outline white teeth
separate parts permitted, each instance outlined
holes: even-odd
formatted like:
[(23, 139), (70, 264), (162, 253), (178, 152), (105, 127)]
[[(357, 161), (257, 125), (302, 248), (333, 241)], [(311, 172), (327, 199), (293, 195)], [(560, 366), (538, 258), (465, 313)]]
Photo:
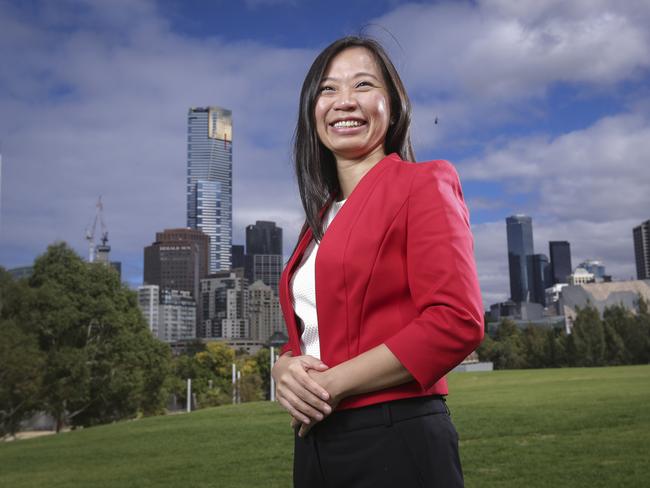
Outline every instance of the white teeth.
[(339, 121), (334, 124), (334, 127), (340, 128), (345, 127), (357, 127), (362, 125), (362, 122), (361, 122), (354, 120), (345, 120), (343, 121)]

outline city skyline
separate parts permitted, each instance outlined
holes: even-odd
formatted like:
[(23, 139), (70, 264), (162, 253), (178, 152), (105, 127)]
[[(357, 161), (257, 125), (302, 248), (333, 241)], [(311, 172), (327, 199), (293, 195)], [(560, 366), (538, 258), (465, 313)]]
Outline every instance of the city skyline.
[(522, 212), (535, 218), (534, 248), (545, 251), (548, 241), (569, 240), (574, 262), (601, 259), (616, 280), (636, 277), (632, 229), (648, 219), (650, 176), (645, 169), (650, 140), (650, 5), (602, 1), (577, 5), (531, 2), (355, 2), (345, 20), (314, 2), (246, 2), (195, 9), (196, 4), (146, 1), (76, 7), (75, 2), (48, 8), (47, 2), (0, 4), (0, 48), (12, 69), (0, 76), (0, 139), (2, 146), (0, 264), (9, 268), (28, 265), (56, 239), (67, 240), (83, 257), (86, 247), (84, 234), (98, 195), (103, 195), (112, 259), (122, 262), (124, 279), (133, 286), (142, 283), (142, 251), (157, 230), (185, 226), (186, 116), (188, 107), (225, 106), (236, 115), (236, 135), (233, 141), (233, 244), (243, 244), (246, 226), (259, 220), (274, 221), (284, 229), (283, 254), (288, 257), (302, 223), (302, 212), (292, 171), (290, 149), (300, 85), (314, 54), (334, 38), (363, 30), (378, 37), (391, 53), (414, 103), (414, 144), (418, 160), (450, 159), (460, 174), (473, 225), (477, 263), (485, 307), (508, 297), (508, 264), (504, 217)]

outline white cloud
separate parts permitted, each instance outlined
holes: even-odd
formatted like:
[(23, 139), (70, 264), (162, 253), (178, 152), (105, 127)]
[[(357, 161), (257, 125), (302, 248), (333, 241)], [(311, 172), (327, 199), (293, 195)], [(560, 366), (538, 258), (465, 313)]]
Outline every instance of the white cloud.
[[(70, 32), (57, 31), (60, 22), (67, 23), (64, 9), (34, 25), (14, 15), (2, 15), (0, 25), (3, 62), (13, 67), (0, 75), (0, 137), (3, 141), (2, 245), (6, 253), (34, 255), (55, 239), (65, 239), (85, 255), (84, 229), (93, 214), (97, 195), (104, 195), (105, 214), (115, 258), (139, 262), (143, 247), (152, 241), (157, 230), (184, 225), (185, 134), (187, 109), (191, 106), (221, 105), (234, 110), (234, 200), (235, 238), (243, 239), (243, 226), (256, 220), (275, 219), (291, 228), (285, 229), (285, 247), (289, 249), (297, 231), (295, 221), (299, 212), (289, 155), (289, 143), (295, 121), (300, 82), (313, 55), (309, 50), (275, 48), (252, 42), (228, 42), (217, 39), (191, 40), (172, 33), (148, 3), (123, 3), (124, 13), (114, 6), (89, 2), (87, 7), (94, 14)], [(102, 19), (102, 29), (91, 30), (95, 18)], [(121, 23), (128, 11), (139, 20)]]
[(584, 130), (575, 131), (552, 138), (539, 136), (514, 139), (506, 143), (503, 147), (488, 151), (483, 157), (473, 159), (462, 164), (462, 173), (465, 179), (499, 181), (522, 191), (532, 191), (538, 195), (537, 213), (542, 217), (563, 220), (581, 219), (596, 222), (604, 222), (626, 218), (641, 220), (647, 219), (650, 206), (650, 174), (646, 155), (650, 153), (650, 119), (642, 114), (629, 113), (603, 118)]
[[(444, 2), (432, 4), (410, 4), (402, 6), (372, 22), (383, 27), (374, 31), (389, 49), (415, 100), (416, 139), (426, 148), (435, 147), (439, 141), (457, 138), (460, 131), (471, 132), (484, 125), (494, 127), (513, 117), (530, 117), (532, 109), (527, 103), (543, 98), (551, 87), (559, 83), (582, 84), (593, 89), (601, 89), (625, 80), (636, 79), (645, 74), (650, 66), (650, 2), (581, 1), (573, 2), (555, 1), (541, 2), (531, 1), (479, 1), (477, 6), (463, 2)], [(446, 123), (434, 131), (428, 121), (434, 114)], [(383, 31), (384, 27), (398, 40), (399, 46)]]

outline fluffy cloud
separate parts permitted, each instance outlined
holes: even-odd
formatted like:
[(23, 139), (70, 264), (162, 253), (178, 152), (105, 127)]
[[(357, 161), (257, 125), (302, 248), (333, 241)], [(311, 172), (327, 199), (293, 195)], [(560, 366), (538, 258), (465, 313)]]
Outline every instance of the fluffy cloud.
[[(554, 138), (544, 137), (526, 137), (512, 140), (503, 147), (489, 151), (484, 156), (459, 164), (464, 180), (499, 181), (513, 192), (526, 192), (532, 199), (525, 211), (533, 217), (536, 252), (548, 254), (548, 240), (569, 240), (572, 244), (573, 266), (586, 259), (603, 259), (609, 273), (620, 279), (628, 279), (635, 276), (632, 236), (632, 228), (650, 217), (650, 198), (647, 190), (650, 186), (650, 174), (647, 170), (646, 156), (650, 151), (650, 121), (644, 115), (631, 113), (601, 119), (587, 129), (571, 132)], [(475, 227), (479, 270), (484, 270), (482, 285), (504, 299), (508, 291), (505, 233), (505, 225), (502, 221)]]
[[(299, 84), (313, 53), (306, 50), (275, 48), (252, 42), (229, 43), (219, 39), (192, 40), (175, 35), (157, 15), (154, 5), (144, 1), (119, 5), (89, 2), (82, 21), (66, 10), (42, 14), (37, 22), (27, 22), (5, 5), (0, 27), (3, 61), (13, 68), (0, 74), (0, 134), (4, 134), (3, 215), (2, 244), (6, 255), (31, 257), (55, 239), (65, 239), (84, 252), (83, 230), (92, 216), (97, 195), (103, 194), (106, 219), (116, 258), (138, 263), (142, 250), (163, 227), (184, 226), (185, 135), (187, 107), (218, 103), (234, 111), (234, 193), (236, 238), (240, 241), (244, 226), (256, 220), (277, 220), (291, 235), (299, 230), (299, 213), (288, 149), (296, 113)], [(126, 266), (127, 278), (136, 279), (141, 269)]]
[[(650, 5), (646, 2), (574, 1), (504, 1), (479, 1), (476, 6), (465, 2), (448, 2), (404, 5), (374, 21), (383, 28), (375, 31), (391, 51), (416, 101), (416, 136), (422, 146), (435, 147), (442, 140), (458, 137), (459, 132), (475, 131), (482, 126), (498, 126), (510, 118), (530, 113), (531, 107), (523, 102), (543, 97), (557, 83), (581, 83), (593, 89), (611, 86), (618, 82), (639, 77), (650, 67), (650, 35), (649, 31)], [(434, 131), (431, 123), (436, 114), (446, 123)], [(382, 29), (387, 29), (399, 42), (399, 47)]]

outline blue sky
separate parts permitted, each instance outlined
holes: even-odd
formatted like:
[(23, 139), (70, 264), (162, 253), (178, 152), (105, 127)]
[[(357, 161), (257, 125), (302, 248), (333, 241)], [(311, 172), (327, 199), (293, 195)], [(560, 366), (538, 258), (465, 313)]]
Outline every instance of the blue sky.
[(339, 2), (265, 0), (229, 1), (70, 0), (17, 2), (0, 0), (0, 141), (3, 160), (0, 202), (0, 264), (8, 268), (29, 264), (53, 241), (63, 239), (85, 256), (84, 230), (92, 219), (97, 196), (102, 194), (113, 259), (123, 261), (123, 277), (134, 286), (141, 281), (143, 247), (151, 243), (157, 230), (184, 225), (185, 124), (188, 106), (221, 105), (234, 111), (234, 242), (242, 244), (244, 227), (256, 220), (275, 220), (284, 230), (284, 252), (289, 254), (303, 219), (290, 162), (290, 141), (295, 121), (299, 88), (308, 66), (320, 49), (339, 36), (364, 32), (383, 42), (403, 77), (414, 106), (413, 137), (418, 160), (449, 159), (458, 169), (472, 217), (477, 262), (485, 305), (508, 297), (505, 216), (525, 212), (533, 217), (536, 252), (548, 253), (548, 240), (570, 240), (574, 265), (587, 258), (602, 259), (613, 277), (626, 280), (635, 275), (631, 228), (650, 217), (650, 173), (647, 169), (650, 150), (650, 3), (644, 0), (608, 1), (513, 0), (426, 2), (375, 1)]

